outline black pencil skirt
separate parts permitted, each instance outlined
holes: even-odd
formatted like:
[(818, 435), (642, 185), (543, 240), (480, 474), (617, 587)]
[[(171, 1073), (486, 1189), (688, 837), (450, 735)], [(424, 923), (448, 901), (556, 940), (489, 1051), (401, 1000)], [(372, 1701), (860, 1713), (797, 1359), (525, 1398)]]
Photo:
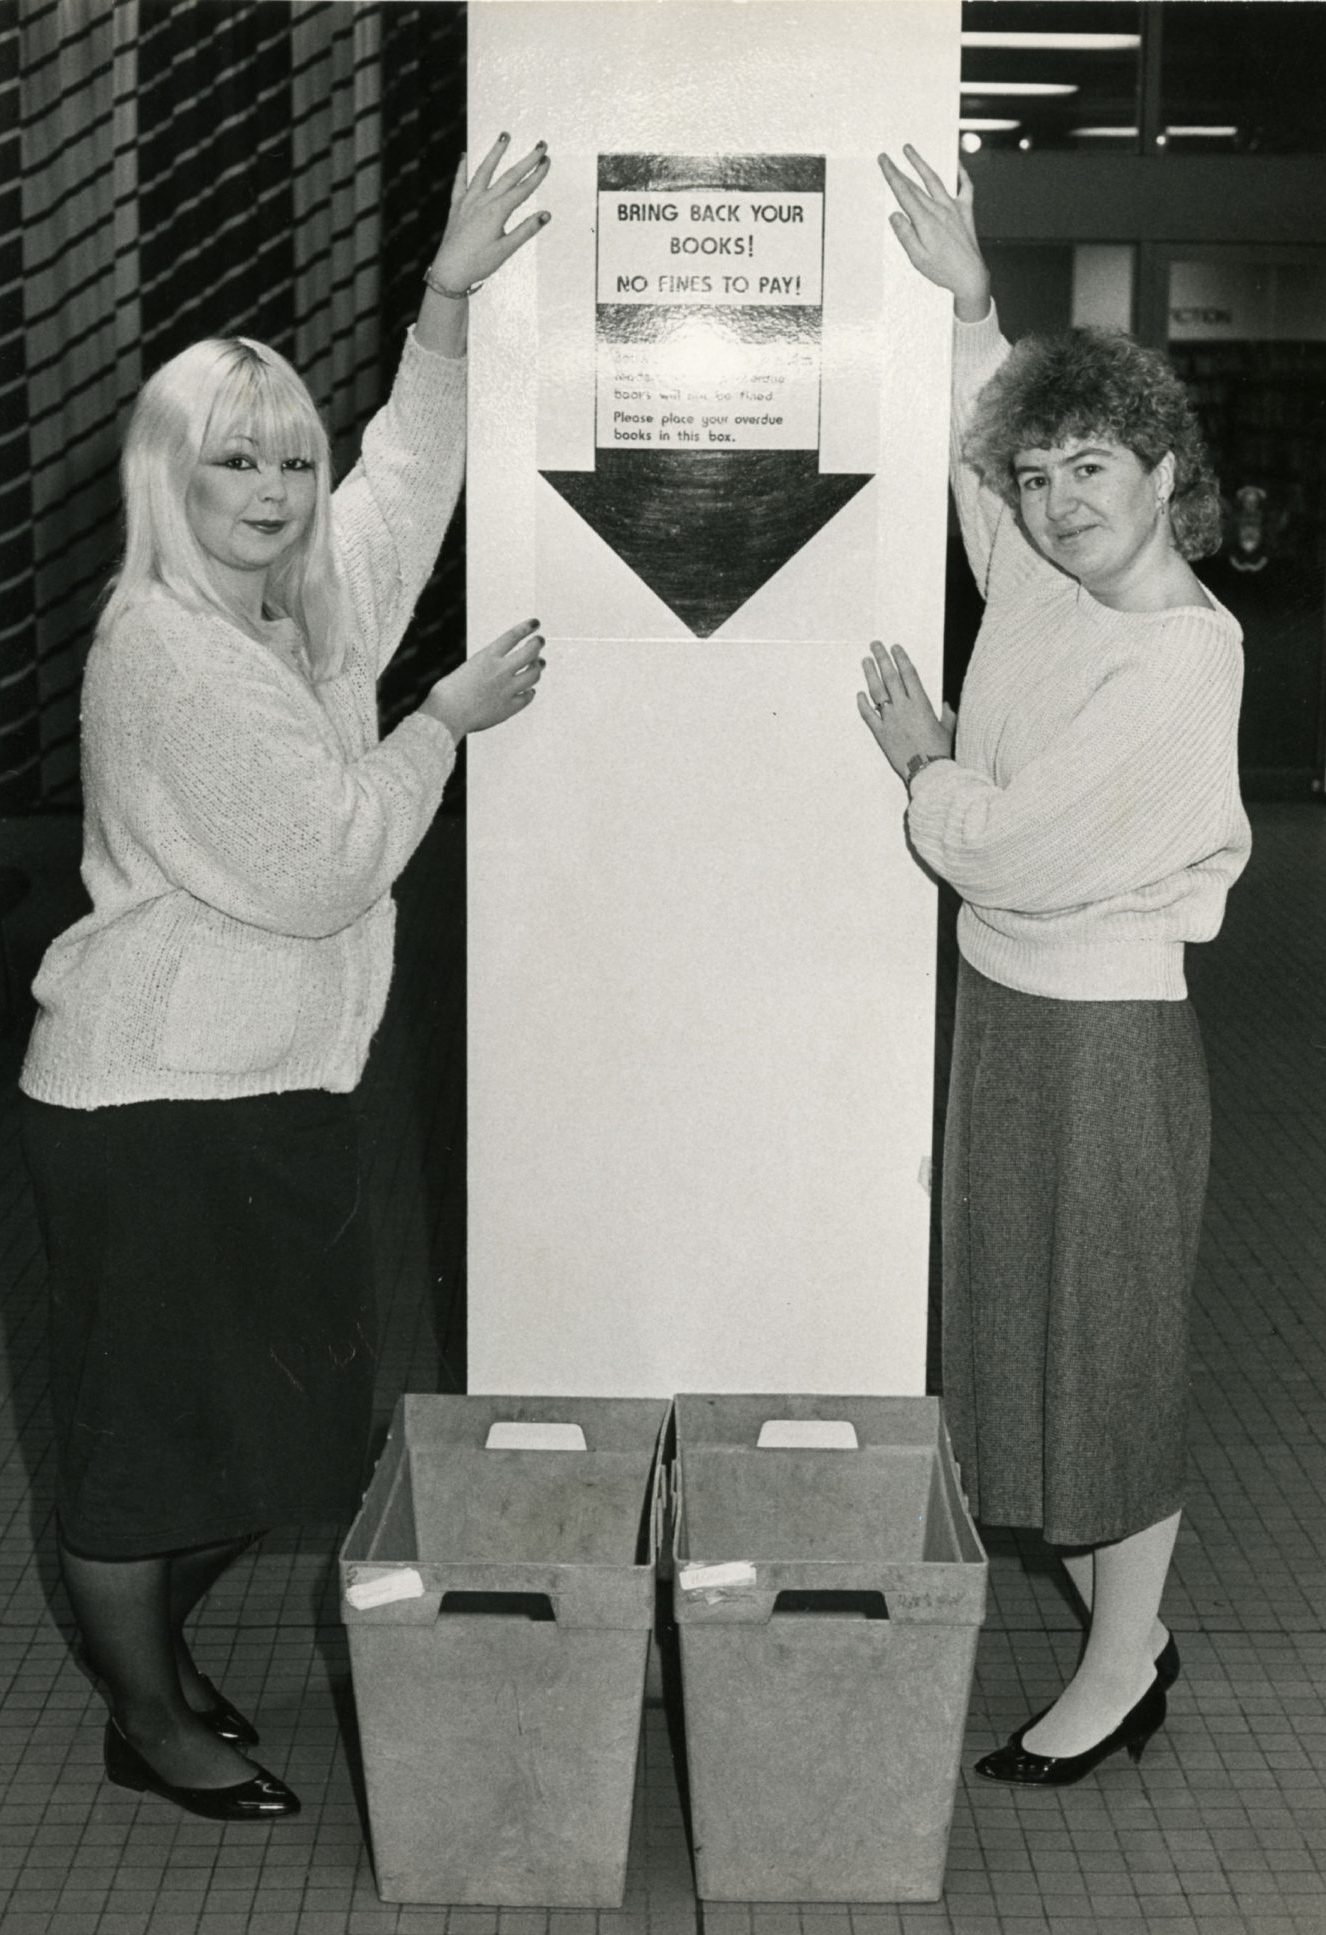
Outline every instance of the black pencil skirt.
[(48, 1256), (52, 1399), (57, 1455), (57, 1503), (62, 1535), (72, 1550), (93, 1558), (126, 1559), (225, 1541), (280, 1524), (344, 1519), (358, 1504), (370, 1427), (376, 1344), (366, 1207), (361, 1187), (356, 1109), (352, 1096), (304, 1091), (223, 1101), (161, 1101), (75, 1111), (23, 1098), (22, 1133)]
[(974, 1514), (989, 1524), (1039, 1528), (1050, 1543), (1071, 1547), (1116, 1541), (1173, 1514), (1183, 1501), (1190, 1300), (1207, 1178), (1210, 1114), (1205, 1062), (1196, 1018), (1187, 1001), (1058, 1001), (1010, 990), (983, 977), (963, 961), (960, 974), (944, 1161), (944, 1399), (951, 1433)]

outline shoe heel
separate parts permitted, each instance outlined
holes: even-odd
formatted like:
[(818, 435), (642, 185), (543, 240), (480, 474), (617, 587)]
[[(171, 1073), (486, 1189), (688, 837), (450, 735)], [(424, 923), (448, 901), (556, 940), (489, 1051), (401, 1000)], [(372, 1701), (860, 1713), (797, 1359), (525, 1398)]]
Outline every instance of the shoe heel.
[(1154, 1735), (1164, 1723), (1167, 1716), (1167, 1696), (1164, 1688), (1153, 1682), (1154, 1701), (1144, 1701), (1147, 1710), (1142, 1718), (1143, 1723), (1126, 1743), (1127, 1753), (1134, 1764), (1139, 1764), (1144, 1750)]
[(111, 1718), (107, 1723), (104, 1736), (104, 1765), (106, 1776), (113, 1784), (137, 1792), (147, 1792), (147, 1784), (138, 1765), (139, 1757)]

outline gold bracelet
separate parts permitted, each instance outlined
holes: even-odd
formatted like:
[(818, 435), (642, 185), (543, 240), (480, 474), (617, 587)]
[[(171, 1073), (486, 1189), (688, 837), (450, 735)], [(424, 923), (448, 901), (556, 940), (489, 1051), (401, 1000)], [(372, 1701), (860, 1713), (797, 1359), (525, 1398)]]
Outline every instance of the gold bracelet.
[(460, 291), (449, 289), (436, 278), (431, 266), (424, 271), (423, 279), (428, 288), (445, 298), (456, 301), (463, 300), (474, 294), (484, 286), (482, 281), (476, 282), (465, 289)]

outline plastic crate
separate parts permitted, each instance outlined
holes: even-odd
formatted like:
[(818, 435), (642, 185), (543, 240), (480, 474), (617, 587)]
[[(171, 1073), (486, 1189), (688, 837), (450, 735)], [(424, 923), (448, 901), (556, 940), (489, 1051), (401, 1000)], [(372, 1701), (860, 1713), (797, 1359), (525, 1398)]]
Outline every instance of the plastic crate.
[[(347, 1624), (378, 1889), (384, 1901), (610, 1908), (622, 1901), (661, 1521), (660, 1439), (670, 1408), (665, 1401), (409, 1396), (400, 1401), (382, 1457), (341, 1553), (342, 1614)], [(580, 1429), (585, 1449), (490, 1447), (488, 1435), (538, 1438), (549, 1424)]]
[[(987, 1561), (961, 1492), (939, 1402), (931, 1398), (686, 1396), (678, 1399), (674, 1609), (678, 1625), (698, 1893), (703, 1900), (877, 1902), (934, 1900), (940, 1896), (978, 1634), (984, 1615)], [(776, 1439), (855, 1438), (851, 1449), (810, 1442), (760, 1445), (762, 1431)]]

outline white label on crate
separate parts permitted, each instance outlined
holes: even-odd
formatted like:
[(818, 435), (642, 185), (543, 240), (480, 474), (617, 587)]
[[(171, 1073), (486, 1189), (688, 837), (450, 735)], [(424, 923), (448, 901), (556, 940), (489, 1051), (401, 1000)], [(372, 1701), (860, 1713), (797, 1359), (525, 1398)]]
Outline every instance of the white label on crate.
[(848, 1449), (860, 1448), (855, 1428), (849, 1420), (805, 1420), (771, 1419), (762, 1424), (758, 1440), (758, 1447)]
[(346, 1588), (345, 1598), (355, 1610), (366, 1610), (403, 1600), (421, 1597), (426, 1592), (422, 1577), (414, 1568), (405, 1567), (357, 1581)]
[(584, 1451), (588, 1448), (582, 1427), (573, 1423), (540, 1423), (507, 1421), (494, 1423), (490, 1428), (484, 1448), (519, 1450)]
[(720, 1592), (755, 1585), (757, 1578), (756, 1567), (748, 1562), (726, 1562), (710, 1564), (691, 1564), (682, 1567), (677, 1578), (684, 1592)]

